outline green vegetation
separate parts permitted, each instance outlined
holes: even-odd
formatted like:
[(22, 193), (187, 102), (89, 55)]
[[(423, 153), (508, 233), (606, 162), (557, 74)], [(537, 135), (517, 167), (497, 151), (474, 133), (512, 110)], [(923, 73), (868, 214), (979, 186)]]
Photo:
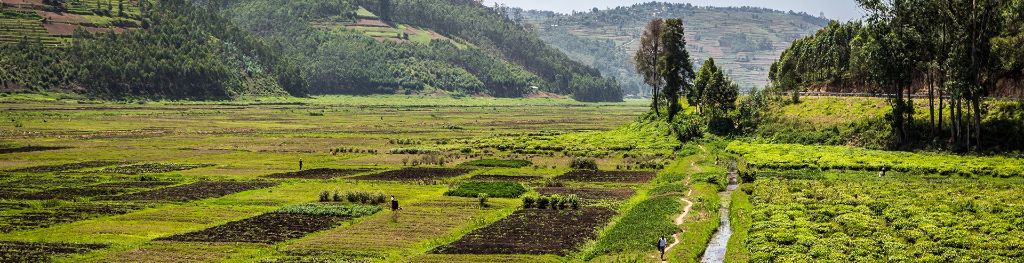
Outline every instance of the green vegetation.
[(752, 222), (745, 244), (749, 251), (751, 261), (891, 261), (908, 260), (937, 261), (1010, 261), (1020, 256), (1021, 251), (1018, 245), (1024, 240), (1024, 231), (1020, 230), (1021, 196), (1020, 181), (960, 179), (935, 179), (923, 180), (912, 177), (892, 177), (880, 178), (872, 173), (826, 173), (814, 179), (760, 178), (751, 187), (750, 200), (754, 207), (750, 214)]
[(527, 191), (520, 183), (512, 182), (485, 182), (472, 181), (459, 184), (458, 186), (446, 192), (445, 195), (451, 196), (470, 197), (478, 197), (479, 194), (485, 194), (486, 197), (501, 198), (517, 198)]
[(639, 203), (623, 216), (617, 222), (611, 229), (605, 232), (592, 251), (595, 255), (607, 255), (611, 254), (645, 252), (650, 251), (653, 247), (653, 242), (663, 236), (671, 240), (671, 236), (679, 231), (679, 227), (673, 224), (672, 220), (679, 212), (682, 206), (678, 196), (686, 192), (669, 195), (664, 195), (648, 198)]
[(693, 183), (693, 193), (688, 197), (694, 204), (689, 214), (684, 220), (684, 224), (679, 227), (683, 230), (680, 234), (681, 244), (671, 251), (673, 257), (682, 262), (700, 262), (701, 257), (708, 242), (712, 237), (720, 224), (719, 215), (720, 201), (718, 193), (718, 186), (705, 183)]
[(479, 160), (474, 160), (462, 163), (462, 165), (472, 166), (491, 167), (519, 168), (526, 167), (533, 165), (532, 161), (526, 160), (510, 160), (488, 159), (481, 159)]
[(754, 206), (750, 203), (749, 196), (746, 189), (739, 189), (741, 190), (733, 191), (729, 207), (730, 215), (730, 226), (732, 227), (733, 233), (728, 242), (727, 251), (725, 261), (730, 263), (749, 262), (750, 260), (749, 250), (746, 246), (746, 241), (749, 236), (749, 231), (752, 223), (750, 214)]
[(878, 172), (884, 167), (892, 171), (916, 174), (930, 174), (953, 175), (972, 177), (981, 176), (1006, 177), (1017, 177), (1024, 176), (1024, 159), (1008, 157), (983, 157), (950, 155), (952, 154), (894, 152), (839, 146), (812, 146), (789, 144), (757, 144), (738, 142), (731, 142), (726, 150), (741, 155), (752, 167), (775, 169), (824, 169), (873, 171)]
[[(1017, 11), (1024, 9), (1022, 1), (928, 1), (881, 3), (874, 1), (858, 1), (868, 12), (868, 20), (843, 23), (833, 22), (815, 34), (798, 40), (782, 54), (778, 62), (772, 65), (770, 77), (775, 88), (793, 92), (793, 101), (799, 101), (798, 91), (809, 90), (873, 93), (885, 96), (892, 110), (885, 118), (892, 128), (892, 144), (897, 148), (908, 148), (925, 144), (960, 152), (979, 150), (1020, 150), (1024, 147), (1016, 141), (1010, 145), (1003, 144), (1003, 132), (1020, 131), (1019, 124), (1002, 123), (998, 129), (981, 122), (985, 114), (983, 103), (988, 97), (1002, 97), (1021, 98), (1021, 86), (1019, 81), (1024, 74), (1024, 65), (1017, 59), (1024, 48), (1020, 43), (1024, 21)], [(927, 115), (922, 116), (915, 106), (913, 94), (924, 95), (927, 100)], [(971, 35), (971, 38), (949, 38), (953, 35)], [(978, 19), (960, 20), (964, 16)]]
[(317, 215), (324, 215), (339, 216), (355, 218), (373, 214), (381, 210), (381, 206), (369, 205), (332, 204), (318, 203), (307, 203), (305, 204), (300, 204), (283, 207), (275, 211), (276, 213)]

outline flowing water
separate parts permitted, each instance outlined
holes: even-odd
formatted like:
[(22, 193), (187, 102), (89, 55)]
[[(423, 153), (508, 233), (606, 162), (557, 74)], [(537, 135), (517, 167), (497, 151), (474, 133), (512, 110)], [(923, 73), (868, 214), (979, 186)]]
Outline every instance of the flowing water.
[(729, 205), (732, 193), (737, 187), (736, 172), (730, 172), (729, 177), (729, 184), (726, 191), (719, 193), (722, 204), (720, 211), (720, 225), (717, 231), (713, 236), (704, 252), (701, 263), (716, 263), (724, 261), (727, 249), (728, 242), (733, 232), (731, 228), (729, 214)]

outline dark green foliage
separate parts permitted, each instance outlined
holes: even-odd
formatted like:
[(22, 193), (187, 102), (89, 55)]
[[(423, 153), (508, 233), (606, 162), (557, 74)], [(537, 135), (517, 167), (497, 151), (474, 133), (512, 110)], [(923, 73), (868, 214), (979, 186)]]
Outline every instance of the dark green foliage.
[(478, 201), (481, 207), (485, 208), (491, 206), (487, 203), (489, 195), (485, 193), (480, 193), (477, 195)]
[(461, 165), (491, 167), (521, 168), (529, 166), (533, 164), (530, 160), (508, 160), (486, 159), (479, 160), (475, 160), (466, 162)]
[(501, 198), (517, 198), (526, 192), (526, 189), (520, 183), (512, 182), (487, 182), (471, 181), (459, 184), (457, 187), (446, 192), (445, 195), (451, 196), (468, 197), (478, 197), (479, 194), (485, 194), (490, 197)]
[(680, 95), (690, 91), (692, 87), (692, 83), (695, 76), (689, 54), (686, 49), (685, 31), (683, 27), (681, 19), (668, 19), (665, 23), (665, 28), (661, 36), (661, 44), (664, 48), (664, 52), (659, 57), (658, 67), (665, 82), (662, 92), (668, 102), (668, 120), (672, 121), (681, 109), (679, 101)]
[(570, 164), (570, 168), (576, 169), (587, 170), (597, 170), (598, 168), (595, 160), (591, 158), (577, 157), (572, 160)]
[(319, 196), (319, 201), (322, 202), (327, 202), (331, 201), (331, 195), (329, 191), (322, 191)]
[(148, 30), (133, 30), (120, 34), (106, 34), (92, 35), (81, 30), (76, 33), (72, 45), (65, 49), (46, 49), (39, 44), (27, 41), (11, 45), (0, 45), (0, 65), (21, 70), (1, 72), (0, 77), (4, 85), (12, 84), (33, 90), (58, 89), (72, 87), (81, 88), (86, 93), (102, 97), (119, 98), (139, 97), (165, 99), (224, 99), (252, 93), (278, 93), (283, 89), (294, 95), (305, 95), (305, 83), (293, 79), (288, 73), (294, 71), (287, 63), (277, 58), (276, 51), (244, 32), (238, 30), (215, 14), (187, 3), (161, 1), (157, 12), (149, 12), (146, 19), (151, 25)]
[(674, 214), (679, 213), (680, 202), (678, 197), (671, 195), (664, 195), (651, 198), (641, 202), (631, 209), (606, 233), (604, 238), (600, 239), (593, 254), (603, 255), (635, 251), (649, 251), (653, 248), (652, 243), (662, 236), (669, 237), (680, 229), (672, 223), (671, 218)]
[[(621, 101), (621, 93), (618, 84), (610, 80), (590, 81), (590, 79), (600, 79), (601, 75), (597, 70), (570, 59), (563, 53), (543, 42), (536, 35), (518, 24), (507, 16), (484, 6), (479, 1), (465, 0), (392, 0), (391, 11), (393, 21), (432, 29), (444, 35), (464, 39), (485, 50), (499, 54), (504, 58), (539, 76), (544, 82), (540, 87), (546, 91), (562, 94), (573, 94), (574, 98), (584, 101)], [(376, 6), (364, 4), (364, 8)]]
[(524, 197), (523, 198), (523, 207), (529, 209), (529, 208), (533, 208), (536, 204), (538, 199), (532, 196), (526, 196)]
[[(374, 205), (382, 204), (387, 202), (387, 195), (379, 192), (375, 193), (363, 191), (352, 191), (346, 192), (343, 197), (338, 191), (335, 191), (333, 197), (333, 202), (338, 202), (347, 201), (351, 203), (358, 203)], [(325, 202), (323, 198), (321, 198), (321, 202)]]

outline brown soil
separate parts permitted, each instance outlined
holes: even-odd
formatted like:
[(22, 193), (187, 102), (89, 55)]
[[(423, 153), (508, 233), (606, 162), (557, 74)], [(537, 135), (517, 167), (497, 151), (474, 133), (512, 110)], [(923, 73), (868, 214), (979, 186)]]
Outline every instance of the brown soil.
[(127, 162), (113, 161), (105, 161), (101, 160), (99, 161), (88, 161), (84, 162), (53, 165), (38, 166), (9, 170), (9, 172), (23, 172), (27, 173), (34, 172), (58, 172), (94, 168), (115, 165), (129, 164)]
[(197, 182), (192, 184), (163, 188), (159, 189), (116, 196), (111, 196), (99, 199), (104, 200), (150, 200), (173, 201), (189, 201), (223, 196), (245, 191), (270, 187), (276, 184), (269, 182)]
[(557, 177), (556, 179), (569, 181), (584, 182), (603, 182), (626, 183), (646, 183), (656, 176), (656, 172), (634, 171), (610, 171), (588, 170), (574, 170)]
[(544, 187), (534, 189), (539, 193), (545, 195), (551, 195), (556, 194), (564, 196), (574, 194), (583, 199), (594, 200), (612, 200), (619, 201), (627, 199), (633, 195), (634, 193), (633, 189), (627, 188), (577, 188), (555, 187)]
[(17, 153), (31, 152), (38, 151), (57, 150), (70, 148), (68, 147), (63, 147), (41, 146), (23, 146), (25, 147), (5, 148), (0, 148), (0, 154)]
[(556, 210), (528, 209), (516, 211), (511, 215), (491, 225), (473, 232), (452, 243), (435, 249), (433, 253), (444, 254), (555, 254), (564, 256), (576, 250), (578, 246), (595, 237), (597, 229), (605, 224), (616, 213), (612, 210), (604, 207), (586, 207), (580, 210)]
[(538, 176), (524, 176), (502, 175), (476, 175), (471, 177), (471, 180), (482, 181), (490, 181), (513, 182), (525, 182), (539, 180), (544, 177)]
[(150, 182), (117, 182), (94, 185), (75, 188), (69, 187), (57, 188), (39, 192), (27, 193), (18, 195), (16, 199), (31, 200), (46, 200), (55, 199), (74, 200), (80, 198), (87, 198), (92, 197), (117, 195), (140, 190), (149, 189), (175, 184), (175, 182), (161, 181), (152, 181)]
[(469, 169), (453, 168), (403, 168), (405, 169), (387, 171), (380, 173), (355, 177), (351, 179), (364, 180), (395, 181), (413, 181), (434, 180), (438, 180), (460, 176), (473, 170)]
[(365, 168), (349, 169), (316, 168), (318, 169), (312, 169), (294, 172), (278, 173), (265, 176), (271, 178), (287, 178), (310, 179), (330, 179), (338, 177), (342, 177), (376, 170), (374, 169)]
[(61, 243), (46, 243), (30, 242), (8, 241), (0, 241), (0, 262), (45, 262), (50, 261), (51, 257), (62, 254), (71, 254), (84, 253), (93, 250), (105, 248), (109, 246), (102, 244), (83, 244)]
[(79, 203), (74, 205), (24, 212), (16, 214), (0, 216), (0, 233), (4, 233), (19, 230), (47, 227), (58, 224), (73, 222), (90, 218), (125, 214), (129, 212), (143, 208), (144, 206), (136, 204), (83, 203)]
[(102, 170), (101, 172), (133, 175), (145, 173), (161, 173), (194, 169), (215, 166), (212, 164), (173, 164), (151, 163), (144, 164), (138, 164), (123, 166), (113, 167)]
[(344, 221), (347, 217), (328, 215), (318, 215), (275, 213), (269, 213), (194, 232), (156, 239), (160, 240), (198, 242), (240, 242), (273, 244), (279, 242), (301, 237), (311, 233), (332, 228)]

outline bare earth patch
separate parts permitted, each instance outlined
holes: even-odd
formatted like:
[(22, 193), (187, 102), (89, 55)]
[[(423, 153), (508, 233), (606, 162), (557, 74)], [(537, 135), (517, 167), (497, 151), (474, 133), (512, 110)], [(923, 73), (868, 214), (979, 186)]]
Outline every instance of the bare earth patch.
[(534, 189), (539, 193), (545, 195), (552, 195), (556, 194), (566, 196), (574, 194), (583, 199), (596, 200), (612, 200), (619, 201), (627, 199), (633, 195), (634, 193), (633, 189), (627, 188), (578, 188), (556, 187), (544, 187)]
[(164, 188), (153, 190), (103, 198), (105, 200), (145, 200), (168, 201), (188, 201), (223, 196), (245, 191), (266, 188), (276, 185), (270, 182), (211, 182), (205, 181), (184, 185)]
[(556, 179), (569, 181), (584, 182), (602, 182), (625, 183), (646, 183), (656, 176), (656, 172), (646, 171), (611, 171), (589, 170), (574, 170), (557, 177)]
[(294, 172), (278, 173), (268, 175), (265, 177), (284, 179), (288, 178), (301, 179), (330, 179), (338, 177), (342, 177), (377, 170), (375, 169), (366, 168), (346, 169), (319, 168), (315, 169), (312, 169)]
[(539, 180), (544, 177), (538, 176), (525, 176), (503, 175), (474, 175), (469, 179), (477, 181), (490, 181), (513, 182), (525, 182)]
[(45, 262), (50, 261), (51, 257), (60, 255), (84, 253), (93, 250), (106, 248), (108, 245), (100, 244), (83, 244), (61, 243), (20, 242), (16, 241), (0, 241), (0, 262)]
[(276, 213), (268, 213), (257, 216), (236, 221), (195, 232), (182, 234), (156, 239), (159, 240), (195, 242), (238, 242), (271, 244), (304, 236), (307, 234), (335, 227), (349, 217), (329, 215), (319, 215)]
[(393, 181), (410, 181), (433, 180), (438, 180), (460, 176), (473, 170), (472, 169), (452, 168), (403, 168), (403, 169), (387, 171), (380, 173), (355, 177), (351, 179), (364, 180)]
[(516, 211), (511, 215), (491, 225), (473, 232), (452, 243), (435, 249), (433, 253), (444, 254), (555, 254), (564, 256), (577, 249), (577, 247), (587, 241), (596, 237), (596, 230), (605, 224), (616, 213), (612, 210), (604, 207), (585, 207), (579, 210), (524, 209)]

